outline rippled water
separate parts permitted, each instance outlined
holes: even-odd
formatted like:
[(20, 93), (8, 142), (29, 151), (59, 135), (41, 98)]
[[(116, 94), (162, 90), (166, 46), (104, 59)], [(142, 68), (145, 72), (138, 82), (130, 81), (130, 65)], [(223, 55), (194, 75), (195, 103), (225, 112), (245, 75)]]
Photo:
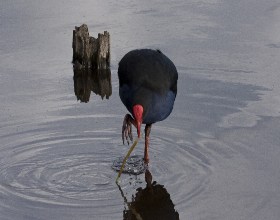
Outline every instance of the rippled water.
[[(41, 219), (131, 219), (136, 210), (148, 219), (154, 219), (153, 215), (161, 210), (156, 206), (144, 214), (140, 210), (158, 199), (159, 194), (169, 207), (171, 219), (179, 215), (180, 219), (265, 219), (276, 220), (280, 218), (279, 162), (280, 98), (279, 82), (280, 34), (279, 30), (280, 4), (274, 0), (264, 1), (219, 1), (215, 0), (189, 1), (81, 1), (0, 1), (0, 141), (0, 220)], [(159, 48), (173, 60), (179, 72), (178, 93), (173, 112), (168, 119), (152, 126), (149, 171), (154, 184), (146, 184), (145, 173), (137, 175), (122, 174), (119, 187), (114, 183), (117, 173), (112, 168), (113, 162), (124, 156), (129, 147), (122, 145), (121, 128), (123, 117), (127, 113), (118, 96), (117, 65), (123, 55), (133, 48)], [(97, 32), (109, 31), (111, 36), (111, 52), (112, 96), (106, 101), (91, 92), (89, 103), (80, 103), (75, 96), (72, 63), (72, 30), (83, 23), (87, 23), (92, 36), (97, 36)], [(142, 158), (144, 149), (144, 140), (140, 139), (132, 158)], [(84, 98), (88, 101), (88, 92)]]

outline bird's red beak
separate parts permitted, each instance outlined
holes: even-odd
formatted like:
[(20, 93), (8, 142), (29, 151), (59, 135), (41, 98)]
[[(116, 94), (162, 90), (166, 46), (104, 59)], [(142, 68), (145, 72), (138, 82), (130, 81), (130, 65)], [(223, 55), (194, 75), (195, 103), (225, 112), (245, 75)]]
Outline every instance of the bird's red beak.
[(133, 108), (133, 115), (136, 122), (136, 123), (138, 138), (140, 138), (141, 132), (141, 126), (143, 119), (143, 107), (141, 105), (137, 104), (138, 105), (134, 105)]

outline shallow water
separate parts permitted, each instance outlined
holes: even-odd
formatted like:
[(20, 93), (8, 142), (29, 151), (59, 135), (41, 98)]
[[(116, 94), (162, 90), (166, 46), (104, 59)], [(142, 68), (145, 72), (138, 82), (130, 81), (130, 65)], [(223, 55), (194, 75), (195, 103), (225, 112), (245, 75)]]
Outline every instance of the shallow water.
[[(153, 179), (167, 191), (181, 219), (263, 219), (278, 220), (280, 216), (279, 132), (280, 128), (280, 91), (279, 82), (280, 34), (279, 30), (280, 6), (279, 1), (219, 1), (215, 0), (189, 1), (81, 1), (1, 1), (0, 14), (0, 140), (0, 220), (31, 219), (125, 219), (129, 204), (137, 193), (137, 189), (146, 187), (144, 174), (134, 175), (122, 174), (119, 188), (115, 183), (116, 173), (112, 168), (113, 161), (125, 155), (129, 147), (122, 145), (121, 128), (123, 117), (127, 113), (118, 96), (117, 65), (122, 56), (131, 49), (147, 47), (160, 49), (173, 60), (179, 72), (178, 93), (173, 112), (167, 120), (153, 125), (151, 136), (150, 161), (149, 169)], [(88, 24), (91, 35), (96, 37), (98, 32), (109, 31), (111, 35), (111, 50), (112, 96), (106, 101), (92, 93), (88, 103), (80, 103), (75, 96), (72, 63), (72, 30), (83, 23)], [(143, 138), (132, 153), (138, 157), (143, 155)]]

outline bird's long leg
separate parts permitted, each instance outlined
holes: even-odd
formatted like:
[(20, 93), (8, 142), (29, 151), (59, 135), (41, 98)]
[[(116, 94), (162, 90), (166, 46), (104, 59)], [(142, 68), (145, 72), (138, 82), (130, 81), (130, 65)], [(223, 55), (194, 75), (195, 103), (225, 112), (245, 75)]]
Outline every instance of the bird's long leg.
[(145, 163), (149, 163), (149, 157), (148, 153), (149, 147), (150, 138), (149, 137), (151, 130), (152, 124), (146, 124), (145, 129), (145, 144), (144, 159)]
[(134, 119), (133, 119), (131, 115), (127, 114), (126, 114), (124, 118), (122, 129), (122, 135), (123, 145), (125, 140), (125, 138), (129, 146), (129, 138), (131, 142), (132, 141), (133, 141), (132, 129), (132, 125), (134, 125), (136, 128), (136, 123)]

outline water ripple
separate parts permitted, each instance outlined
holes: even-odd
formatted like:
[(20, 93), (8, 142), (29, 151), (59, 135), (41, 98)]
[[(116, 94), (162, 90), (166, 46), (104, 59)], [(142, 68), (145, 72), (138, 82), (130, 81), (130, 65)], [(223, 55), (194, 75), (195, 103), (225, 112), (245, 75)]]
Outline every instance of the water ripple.
[[(105, 200), (110, 199), (110, 193), (115, 190), (115, 186), (112, 184), (111, 155), (107, 152), (98, 153), (98, 149), (94, 146), (103, 143), (105, 138), (89, 138), (89, 139), (74, 137), (66, 138), (60, 137), (55, 138), (33, 140), (15, 147), (13, 154), (1, 161), (0, 176), (0, 181), (1, 193), (7, 194), (11, 194), (15, 196), (38, 202), (60, 205), (83, 206), (87, 205), (88, 201)], [(87, 145), (94, 141), (95, 145), (91, 146)], [(71, 140), (71, 144), (68, 144), (69, 140)], [(91, 207), (94, 204), (90, 203)]]
[[(89, 208), (88, 214), (97, 209), (100, 215), (116, 216), (122, 213), (124, 204), (115, 182), (117, 172), (113, 170), (112, 166), (118, 167), (129, 147), (122, 145), (119, 133), (109, 129), (94, 131), (87, 130), (75, 133), (69, 129), (69, 135), (55, 130), (51, 132), (47, 129), (39, 129), (38, 135), (31, 129), (19, 134), (14, 134), (13, 138), (9, 137), (10, 142), (6, 142), (2, 147), (4, 154), (0, 162), (0, 187), (1, 207), (14, 212), (9, 202), (14, 201), (21, 205), (16, 208), (16, 212), (25, 212), (30, 209), (25, 206), (32, 207), (48, 208), (52, 206), (59, 207), (71, 207), (80, 208), (75, 213), (88, 213), (84, 211)], [(186, 208), (190, 199), (199, 195), (206, 189), (211, 169), (211, 160), (202, 148), (197, 148), (189, 142), (181, 141), (182, 134), (180, 130), (172, 129), (168, 135), (163, 127), (155, 126), (151, 139), (149, 169), (157, 182), (165, 185), (175, 204), (179, 204), (181, 210)], [(137, 189), (145, 184), (143, 171), (147, 168), (143, 163), (144, 141), (142, 138), (128, 161), (127, 168), (129, 172), (123, 173), (120, 179), (120, 185), (128, 198), (136, 193)], [(105, 206), (111, 209), (99, 209)]]
[[(196, 149), (188, 143), (176, 142), (176, 134), (171, 132), (169, 135), (164, 135), (160, 127), (156, 127), (154, 130), (156, 134), (151, 135), (150, 156), (150, 162), (148, 168), (157, 182), (162, 183), (166, 186), (175, 204), (180, 204), (182, 210), (187, 207), (189, 201), (203, 192), (207, 187), (209, 181), (209, 177), (212, 172), (211, 159), (200, 149)], [(128, 188), (133, 180), (126, 174), (122, 174), (121, 179), (121, 185), (124, 191), (128, 192)], [(138, 144), (134, 153), (134, 157), (143, 159), (144, 144), (142, 139)], [(144, 176), (140, 176), (137, 184), (139, 185), (144, 180)], [(137, 180), (133, 181), (137, 183)]]

